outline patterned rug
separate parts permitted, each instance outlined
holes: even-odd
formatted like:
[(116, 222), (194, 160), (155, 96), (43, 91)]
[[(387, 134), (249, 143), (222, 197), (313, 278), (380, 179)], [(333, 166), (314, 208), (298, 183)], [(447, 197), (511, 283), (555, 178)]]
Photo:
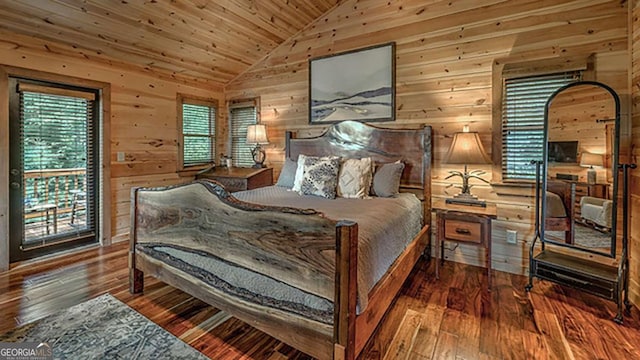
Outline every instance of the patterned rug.
[[(610, 249), (611, 245), (611, 233), (604, 233), (579, 223), (574, 223), (575, 231), (574, 240), (576, 245), (589, 248), (605, 248)], [(547, 237), (551, 237), (557, 241), (564, 242), (565, 233), (557, 231), (546, 231)]]
[(0, 336), (0, 342), (46, 342), (53, 350), (53, 359), (206, 359), (208, 358), (109, 294), (106, 294), (60, 312), (15, 329)]

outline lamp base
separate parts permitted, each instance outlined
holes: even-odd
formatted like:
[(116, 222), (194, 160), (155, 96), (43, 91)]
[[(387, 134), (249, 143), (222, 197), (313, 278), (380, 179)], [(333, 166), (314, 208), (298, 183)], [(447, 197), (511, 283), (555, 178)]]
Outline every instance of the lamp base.
[(256, 168), (261, 168), (265, 167), (263, 164), (266, 159), (266, 154), (265, 152), (260, 145), (261, 144), (257, 144), (256, 147), (251, 150), (252, 156), (255, 164), (251, 167)]
[(486, 201), (482, 200), (478, 200), (476, 196), (466, 193), (461, 193), (451, 198), (447, 198), (445, 202), (447, 203), (445, 204), (464, 205), (469, 206), (486, 207)]
[(597, 173), (596, 170), (592, 167), (587, 170), (587, 183), (590, 185), (596, 184)]

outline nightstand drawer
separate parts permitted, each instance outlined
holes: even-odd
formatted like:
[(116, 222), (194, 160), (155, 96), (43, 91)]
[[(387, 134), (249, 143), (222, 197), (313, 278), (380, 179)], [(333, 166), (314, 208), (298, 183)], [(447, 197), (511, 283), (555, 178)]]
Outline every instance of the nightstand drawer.
[(445, 240), (452, 240), (469, 242), (478, 243), (478, 244), (482, 242), (482, 224), (477, 222), (470, 222), (458, 220), (449, 219), (445, 219), (445, 226), (444, 224), (445, 232)]
[(577, 184), (576, 183), (575, 190), (576, 194), (585, 195), (589, 194), (588, 193), (588, 189), (587, 185)]

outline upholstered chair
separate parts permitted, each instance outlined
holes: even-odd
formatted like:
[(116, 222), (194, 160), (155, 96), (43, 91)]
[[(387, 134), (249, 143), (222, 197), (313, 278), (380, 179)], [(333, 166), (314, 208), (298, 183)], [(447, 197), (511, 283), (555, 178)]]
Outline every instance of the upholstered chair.
[(611, 228), (612, 220), (613, 202), (610, 200), (587, 196), (581, 197), (580, 205), (582, 219), (586, 221), (605, 228), (609, 229)]

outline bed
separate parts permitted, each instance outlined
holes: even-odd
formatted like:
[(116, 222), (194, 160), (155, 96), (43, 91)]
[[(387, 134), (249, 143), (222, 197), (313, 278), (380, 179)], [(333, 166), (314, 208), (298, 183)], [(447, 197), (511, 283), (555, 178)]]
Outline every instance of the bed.
[(573, 228), (572, 199), (574, 198), (571, 192), (576, 190), (571, 190), (571, 186), (567, 186), (567, 183), (562, 181), (554, 181), (548, 180), (547, 184), (546, 199), (546, 204), (545, 231), (559, 232), (564, 233), (564, 242), (568, 244), (573, 244)]
[[(332, 126), (322, 136), (300, 139), (286, 132), (286, 157), (294, 160), (301, 154), (318, 156), (339, 155), (344, 158), (370, 157), (378, 164), (400, 161), (405, 165), (400, 178), (401, 193), (393, 199), (362, 199), (366, 204), (360, 209), (345, 210), (348, 199), (325, 200), (313, 209), (308, 208), (307, 198), (296, 200), (296, 194), (272, 187), (230, 195), (219, 183), (201, 180), (187, 184), (162, 188), (132, 188), (132, 215), (129, 260), (131, 293), (142, 293), (144, 275), (151, 275), (224, 311), (268, 334), (318, 359), (356, 359), (419, 258), (430, 249), (430, 209), (431, 129), (428, 125), (418, 129), (385, 129), (354, 122), (343, 122)], [(388, 206), (418, 214), (419, 226), (391, 226), (386, 238), (365, 246), (368, 235), (386, 232), (377, 228), (388, 215), (367, 215), (371, 209)], [(386, 260), (389, 268), (379, 269), (376, 250), (393, 238), (401, 238), (411, 234), (410, 239), (391, 246), (398, 253)], [(370, 261), (373, 269), (365, 270)]]

